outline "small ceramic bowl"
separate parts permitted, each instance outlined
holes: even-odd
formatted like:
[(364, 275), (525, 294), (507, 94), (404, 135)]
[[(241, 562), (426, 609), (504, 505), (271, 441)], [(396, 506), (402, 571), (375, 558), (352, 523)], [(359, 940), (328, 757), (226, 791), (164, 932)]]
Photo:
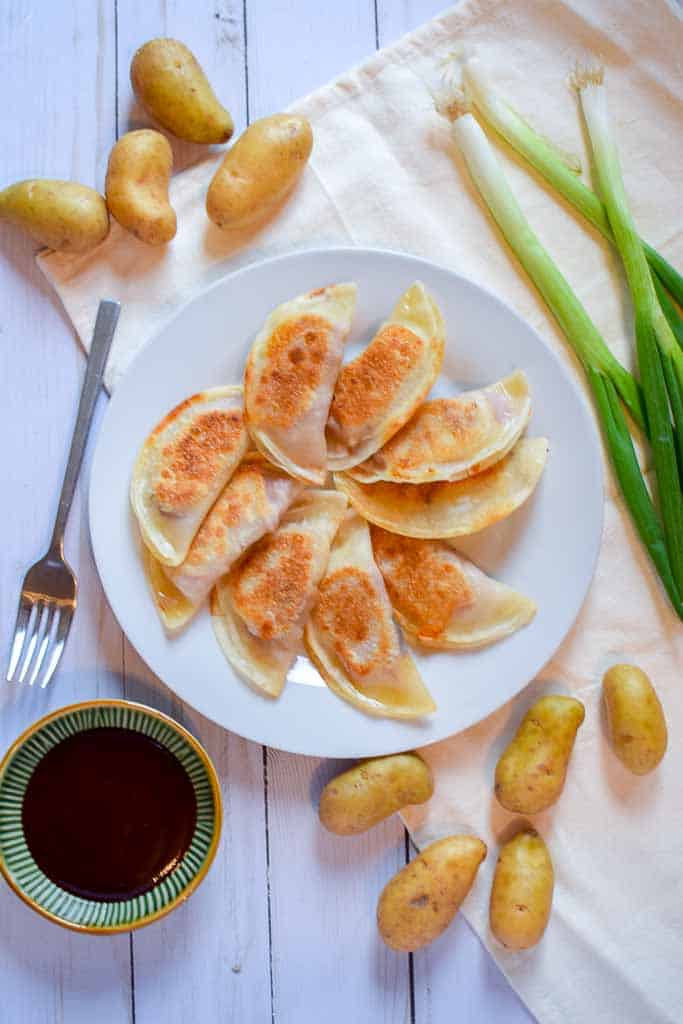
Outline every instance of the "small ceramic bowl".
[[(73, 930), (95, 934), (112, 934), (140, 928), (164, 916), (189, 897), (206, 875), (216, 851), (220, 835), (222, 813), (219, 783), (212, 763), (204, 749), (188, 731), (164, 714), (146, 706), (122, 700), (105, 700), (79, 703), (65, 707), (41, 719), (22, 734), (9, 749), (0, 765), (0, 870), (11, 887), (24, 902), (49, 920)], [(76, 896), (53, 883), (36, 864), (26, 843), (22, 822), (22, 803), (32, 772), (49, 749), (75, 733), (99, 727), (114, 727), (134, 730), (151, 737), (170, 751), (187, 772), (195, 791), (197, 810), (196, 826), (189, 848), (178, 866), (151, 889), (130, 899), (118, 901), (95, 901)]]

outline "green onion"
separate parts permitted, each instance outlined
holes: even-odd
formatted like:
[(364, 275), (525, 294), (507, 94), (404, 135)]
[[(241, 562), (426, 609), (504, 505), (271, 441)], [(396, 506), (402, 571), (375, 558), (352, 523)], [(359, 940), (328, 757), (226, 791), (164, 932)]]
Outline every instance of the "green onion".
[(636, 459), (627, 425), (617, 398), (617, 391), (636, 418), (642, 422), (640, 399), (635, 382), (614, 358), (571, 288), (532, 230), (510, 189), (503, 171), (482, 129), (472, 115), (452, 103), (445, 113), (452, 121), (452, 135), (464, 157), (472, 179), (509, 245), (548, 305), (584, 366), (594, 392), (608, 450), (630, 514), (679, 616), (683, 619), (683, 609), (657, 517)]
[(508, 243), (551, 310), (584, 367), (591, 366), (609, 376), (636, 423), (644, 429), (645, 419), (639, 386), (627, 370), (616, 360), (571, 288), (534, 233), (511, 192), (498, 162), (481, 129), (472, 115), (468, 113), (454, 120), (452, 128), (454, 137), (465, 154), (472, 176)]
[[(674, 579), (680, 592), (683, 587), (683, 509), (675, 441), (670, 417), (669, 398), (676, 417), (683, 387), (683, 354), (659, 305), (646, 258), (629, 209), (616, 146), (612, 133), (601, 69), (577, 71), (575, 78), (590, 139), (600, 188), (617, 249), (622, 258), (634, 305), (637, 355), (644, 397), (665, 536)], [(683, 452), (683, 421), (679, 418), (675, 424), (679, 451)]]
[[(513, 149), (527, 161), (610, 242), (614, 240), (607, 213), (600, 198), (577, 176), (581, 166), (577, 160), (570, 160), (551, 143), (531, 127), (493, 88), (479, 60), (471, 57), (462, 65), (462, 80), (466, 95), (484, 121), (508, 142)], [(678, 303), (683, 306), (683, 277), (655, 249), (643, 242), (648, 261), (652, 269)], [(674, 312), (683, 335), (683, 322), (674, 308)]]
[(674, 580), (664, 539), (651, 498), (640, 470), (630, 434), (617, 396), (610, 379), (589, 368), (587, 373), (599, 412), (610, 458), (624, 498), (641, 540), (647, 549), (678, 616), (683, 620), (683, 606)]
[(665, 316), (680, 348), (683, 348), (683, 319), (680, 315), (668, 292), (661, 283), (660, 279), (655, 274), (653, 281), (661, 309)]

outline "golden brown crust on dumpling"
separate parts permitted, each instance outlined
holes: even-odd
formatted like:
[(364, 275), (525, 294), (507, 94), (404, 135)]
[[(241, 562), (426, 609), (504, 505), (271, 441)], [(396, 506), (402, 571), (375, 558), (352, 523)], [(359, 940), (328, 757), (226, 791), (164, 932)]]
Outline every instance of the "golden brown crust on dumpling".
[(427, 637), (435, 637), (442, 633), (456, 610), (471, 605), (474, 600), (474, 593), (465, 575), (457, 564), (443, 560), (441, 542), (411, 539), (393, 534), (373, 526), (371, 532), (375, 560), (383, 576), (393, 607), (410, 622), (419, 633)]
[(313, 544), (310, 537), (301, 533), (284, 532), (266, 537), (251, 550), (242, 562), (231, 594), (235, 609), (252, 633), (264, 639), (272, 639), (287, 633), (301, 615), (309, 594)]
[(318, 600), (314, 614), (319, 626), (332, 641), (335, 653), (347, 670), (357, 676), (363, 677), (373, 673), (396, 658), (399, 653), (393, 621), (380, 601), (376, 588), (368, 574), (355, 567), (343, 567), (325, 577), (320, 587)]
[(268, 369), (254, 387), (252, 367), (247, 363), (245, 385), (251, 396), (250, 403), (251, 414), (262, 428), (274, 427), (287, 428), (306, 412), (314, 399), (320, 380), (329, 345), (330, 323), (320, 316), (307, 314), (284, 322), (274, 330), (268, 341), (264, 357), (268, 362)]
[[(160, 466), (152, 488), (159, 510), (169, 515), (180, 515), (206, 496), (225, 462), (225, 458), (241, 443), (244, 428), (242, 410), (223, 410), (213, 409), (198, 416), (189, 423), (187, 428), (162, 449)], [(155, 437), (187, 411), (200, 396), (193, 396), (168, 414), (151, 435), (150, 439)]]
[(518, 440), (530, 417), (531, 403), (527, 379), (522, 371), (517, 371), (508, 377), (485, 388), (465, 392), (455, 397), (434, 399), (423, 404), (404, 427), (366, 461), (349, 469), (349, 475), (361, 482), (370, 483), (381, 481), (416, 484), (440, 481), (456, 481), (475, 475), (504, 458)]
[(413, 331), (401, 325), (389, 323), (380, 330), (371, 343), (361, 354), (342, 368), (338, 377), (330, 413), (331, 419), (340, 425), (348, 439), (353, 439), (355, 430), (380, 417), (390, 406), (402, 382), (423, 356), (424, 344)]
[[(262, 517), (266, 514), (269, 505), (267, 497), (263, 462), (244, 463), (238, 468), (231, 481), (218, 498), (196, 535), (185, 562), (186, 566), (197, 566), (206, 563), (209, 553), (213, 559), (220, 559), (227, 550), (230, 544), (229, 530), (237, 527), (242, 520), (247, 509), (252, 520)], [(273, 477), (278, 472), (269, 466), (265, 472)]]

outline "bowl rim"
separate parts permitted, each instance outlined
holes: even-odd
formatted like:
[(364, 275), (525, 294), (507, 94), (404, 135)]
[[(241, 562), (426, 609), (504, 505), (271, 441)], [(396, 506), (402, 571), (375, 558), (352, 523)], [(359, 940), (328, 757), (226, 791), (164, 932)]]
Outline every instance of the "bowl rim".
[(222, 800), (219, 780), (214, 766), (207, 752), (198, 740), (183, 726), (170, 716), (161, 711), (144, 704), (120, 698), (98, 698), (64, 706), (40, 718), (21, 733), (8, 749), (0, 762), (0, 787), (13, 758), (29, 739), (52, 721), (85, 709), (100, 707), (124, 707), (133, 709), (157, 720), (171, 728), (192, 748), (204, 767), (212, 794), (215, 809), (213, 834), (203, 863), (192, 879), (169, 903), (158, 909), (145, 914), (133, 922), (108, 925), (87, 925), (68, 921), (43, 907), (24, 891), (11, 874), (6, 864), (3, 847), (0, 842), (0, 872), (9, 886), (22, 901), (43, 917), (67, 929), (84, 934), (110, 935), (134, 931), (164, 917), (189, 898), (204, 879), (215, 858), (222, 830)]

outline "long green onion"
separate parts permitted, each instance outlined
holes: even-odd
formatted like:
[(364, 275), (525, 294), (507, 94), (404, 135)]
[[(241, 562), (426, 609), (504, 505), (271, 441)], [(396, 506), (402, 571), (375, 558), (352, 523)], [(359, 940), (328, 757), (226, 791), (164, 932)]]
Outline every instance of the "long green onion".
[(594, 392), (608, 450), (627, 506), (641, 538), (679, 616), (683, 619), (683, 608), (657, 517), (636, 459), (627, 425), (616, 396), (617, 391), (629, 409), (642, 421), (639, 394), (634, 381), (613, 357), (590, 318), (567, 282), (532, 230), (510, 189), (502, 169), (483, 131), (473, 116), (454, 105), (444, 111), (452, 121), (452, 135), (464, 157), (472, 179), (510, 247), (541, 294), (583, 364)]
[(590, 139), (600, 188), (617, 249), (622, 258), (634, 305), (637, 355), (644, 397), (665, 536), (674, 578), (679, 592), (683, 587), (683, 503), (669, 403), (674, 413), (679, 452), (683, 453), (683, 420), (681, 416), (680, 401), (683, 384), (683, 354), (659, 305), (647, 261), (628, 206), (618, 154), (612, 131), (601, 69), (577, 72), (575, 78)]
[(571, 288), (534, 233), (511, 192), (498, 162), (481, 129), (471, 114), (467, 113), (456, 118), (452, 127), (453, 134), (466, 155), (472, 173), (476, 183), (508, 243), (551, 310), (584, 367), (591, 366), (609, 377), (638, 425), (644, 429), (645, 417), (639, 386), (628, 371), (615, 358)]
[(658, 572), (669, 597), (679, 617), (683, 619), (683, 608), (673, 576), (665, 542), (649, 491), (642, 476), (626, 421), (613, 385), (609, 379), (589, 368), (587, 373), (599, 412), (611, 461), (622, 492), (641, 540), (647, 549)]
[[(570, 160), (545, 138), (537, 132), (494, 89), (484, 68), (476, 57), (469, 57), (462, 66), (462, 83), (467, 97), (483, 120), (508, 142), (513, 149), (538, 171), (541, 176), (573, 206), (610, 242), (614, 241), (607, 213), (601, 200), (579, 177), (580, 165)], [(652, 247), (642, 242), (650, 266), (679, 304), (683, 307), (683, 276)], [(674, 309), (676, 316), (683, 332), (683, 322)]]

